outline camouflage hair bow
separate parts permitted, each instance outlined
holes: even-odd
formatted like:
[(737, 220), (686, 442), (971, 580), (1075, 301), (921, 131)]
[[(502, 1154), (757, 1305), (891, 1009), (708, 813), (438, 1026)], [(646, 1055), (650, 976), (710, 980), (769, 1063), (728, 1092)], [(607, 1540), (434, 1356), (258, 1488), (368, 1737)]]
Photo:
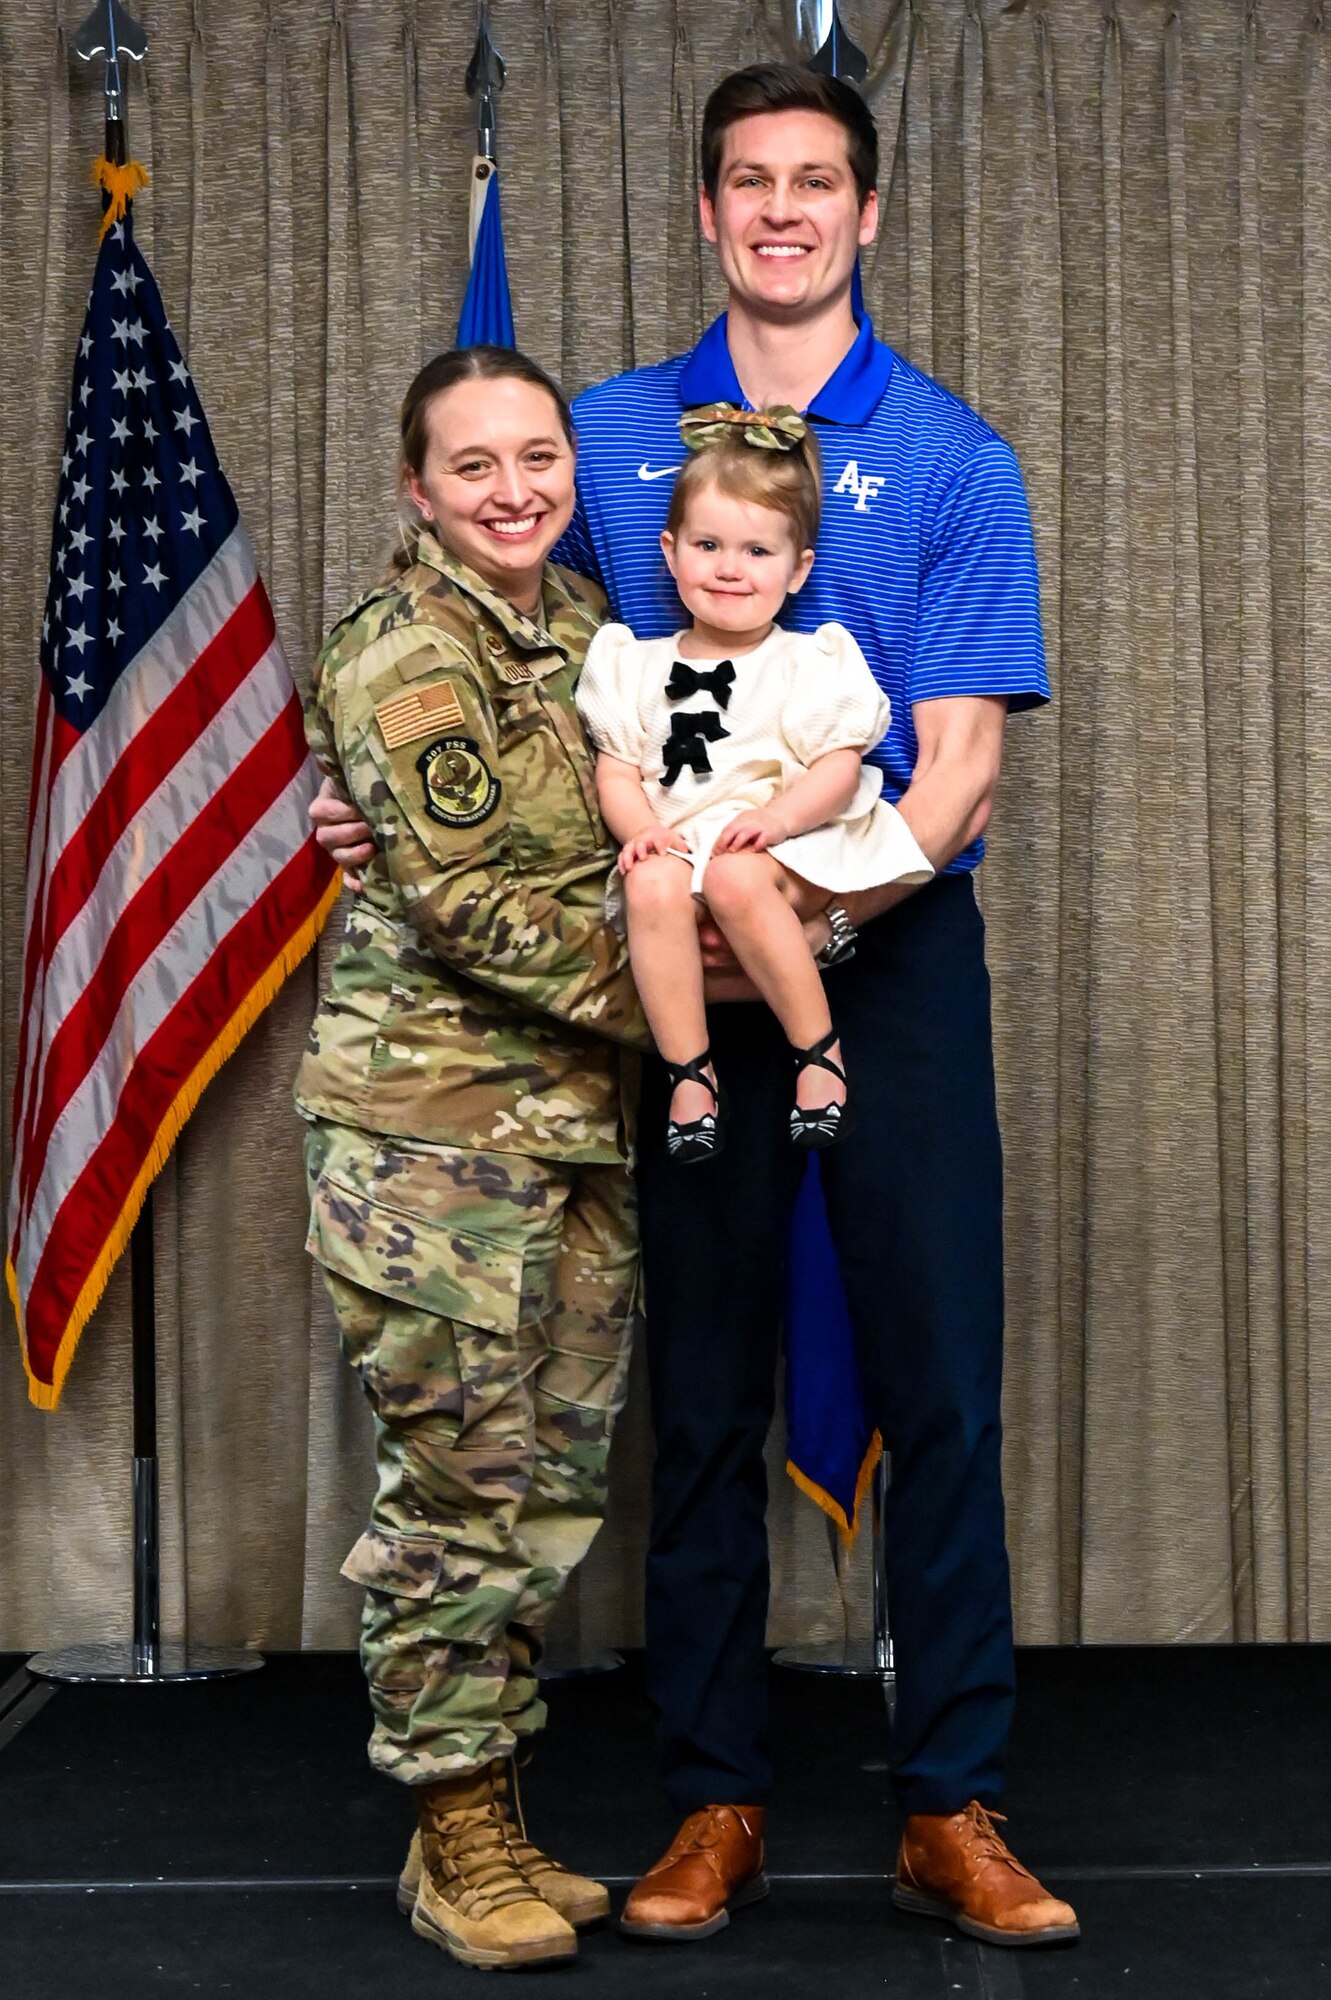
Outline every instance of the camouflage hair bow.
[(808, 433), (807, 421), (791, 406), (780, 405), (759, 411), (745, 410), (729, 402), (719, 402), (687, 411), (680, 419), (681, 436), (686, 447), (695, 451), (732, 441), (741, 441), (755, 448), (785, 452), (797, 449)]

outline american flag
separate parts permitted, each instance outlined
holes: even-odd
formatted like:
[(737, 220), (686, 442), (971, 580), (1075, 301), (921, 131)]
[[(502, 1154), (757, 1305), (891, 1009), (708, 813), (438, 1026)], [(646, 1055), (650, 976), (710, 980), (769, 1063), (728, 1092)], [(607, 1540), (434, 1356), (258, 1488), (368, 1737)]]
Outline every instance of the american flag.
[(41, 649), (28, 841), (27, 898), (7, 1266), (33, 1402), (54, 1409), (78, 1338), (124, 1246), (147, 1189), (203, 1088), (315, 937), (338, 888), (333, 868), (310, 837), (305, 812), (314, 787), (296, 693), (234, 498), (222, 474), (196, 392), (127, 214), (103, 236), (77, 354), (54, 525)]

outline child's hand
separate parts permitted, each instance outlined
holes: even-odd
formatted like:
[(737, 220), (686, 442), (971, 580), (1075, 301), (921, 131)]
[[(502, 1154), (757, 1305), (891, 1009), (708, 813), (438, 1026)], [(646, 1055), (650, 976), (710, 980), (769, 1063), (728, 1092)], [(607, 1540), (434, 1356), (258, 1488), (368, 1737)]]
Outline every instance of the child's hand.
[(636, 863), (648, 857), (672, 853), (688, 858), (682, 839), (663, 824), (656, 824), (636, 834), (623, 844), (618, 859), (618, 867), (621, 875), (627, 875)]
[(727, 824), (714, 842), (712, 852), (717, 854), (747, 851), (760, 852), (788, 838), (787, 830), (776, 815), (768, 809), (745, 811)]

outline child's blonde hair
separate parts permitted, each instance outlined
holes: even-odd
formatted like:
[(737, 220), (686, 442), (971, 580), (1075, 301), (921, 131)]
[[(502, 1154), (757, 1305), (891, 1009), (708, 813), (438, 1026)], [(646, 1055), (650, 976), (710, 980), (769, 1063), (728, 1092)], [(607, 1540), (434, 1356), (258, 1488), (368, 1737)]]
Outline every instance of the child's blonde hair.
[(821, 511), (821, 460), (811, 427), (795, 411), (782, 407), (754, 413), (723, 404), (685, 413), (679, 428), (690, 454), (675, 479), (665, 529), (672, 537), (680, 534), (691, 498), (712, 485), (731, 497), (782, 513), (789, 522), (797, 552), (815, 546)]

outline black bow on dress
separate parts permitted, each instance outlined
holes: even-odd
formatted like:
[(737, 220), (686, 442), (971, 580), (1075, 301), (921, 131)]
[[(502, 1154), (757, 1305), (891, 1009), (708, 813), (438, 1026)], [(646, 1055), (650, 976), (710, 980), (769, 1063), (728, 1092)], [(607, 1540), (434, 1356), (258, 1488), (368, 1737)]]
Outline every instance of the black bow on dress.
[(686, 765), (697, 777), (712, 771), (706, 744), (729, 735), (722, 722), (720, 715), (713, 710), (699, 713), (676, 714), (672, 719), (670, 735), (663, 747), (664, 772), (660, 781), (663, 787), (671, 787)]
[(731, 660), (723, 660), (709, 672), (701, 672), (682, 662), (674, 662), (665, 689), (666, 699), (673, 702), (684, 699), (697, 692), (705, 691), (711, 694), (721, 709), (727, 708), (736, 673)]

